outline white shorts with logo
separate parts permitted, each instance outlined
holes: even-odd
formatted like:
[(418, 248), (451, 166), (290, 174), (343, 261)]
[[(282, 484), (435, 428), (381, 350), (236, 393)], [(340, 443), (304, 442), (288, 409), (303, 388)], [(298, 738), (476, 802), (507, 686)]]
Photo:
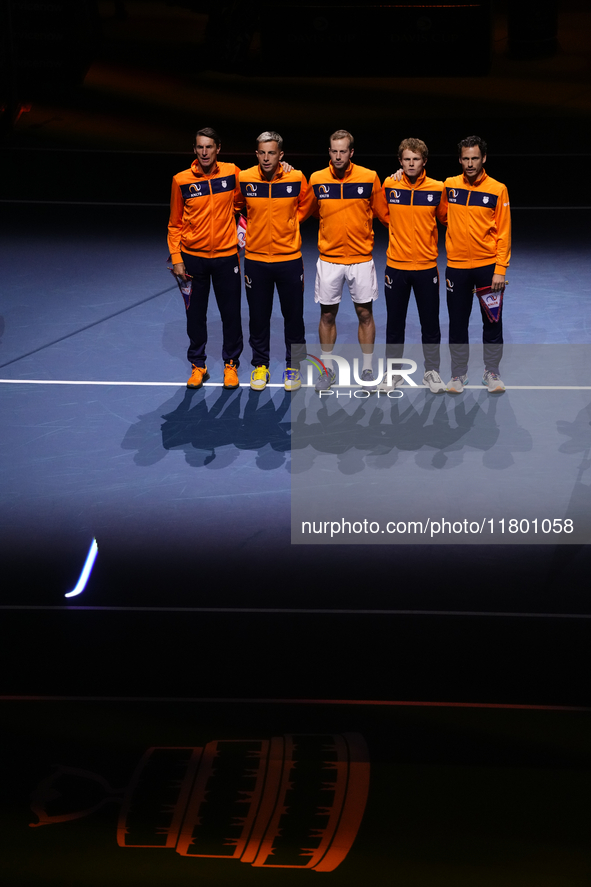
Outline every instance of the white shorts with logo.
[(324, 305), (331, 305), (338, 304), (341, 300), (343, 286), (346, 280), (352, 300), (356, 303), (366, 303), (378, 299), (378, 287), (375, 267), (373, 259), (368, 262), (353, 264), (341, 264), (328, 262), (319, 258), (317, 264), (315, 286), (315, 302)]

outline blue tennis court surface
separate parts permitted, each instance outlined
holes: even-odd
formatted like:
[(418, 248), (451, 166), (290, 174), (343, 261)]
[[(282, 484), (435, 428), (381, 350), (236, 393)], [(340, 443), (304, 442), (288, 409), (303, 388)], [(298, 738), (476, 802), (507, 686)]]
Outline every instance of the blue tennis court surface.
[[(166, 207), (12, 205), (3, 243), (5, 277), (0, 396), (3, 402), (2, 532), (7, 554), (15, 563), (12, 588), (17, 596), (58, 603), (75, 582), (92, 538), (98, 539), (99, 557), (86, 594), (97, 604), (128, 597), (129, 586), (103, 574), (111, 557), (131, 563), (148, 598), (160, 595), (162, 578), (157, 562), (166, 562), (173, 576), (187, 575), (196, 556), (204, 570), (221, 574), (238, 556), (251, 573), (246, 600), (228, 580), (195, 591), (185, 580), (170, 583), (167, 597), (211, 607), (240, 599), (252, 606), (337, 605), (326, 586), (312, 594), (302, 561), (290, 548), (291, 396), (281, 389), (282, 319), (276, 310), (272, 328), (271, 387), (258, 395), (246, 386), (230, 393), (219, 388), (222, 376), (220, 319), (212, 299), (207, 358), (212, 384), (195, 393), (185, 388), (188, 371), (182, 300), (165, 267)], [(586, 282), (591, 275), (591, 260), (584, 248), (588, 210), (515, 211), (514, 257), (506, 299), (505, 327), (510, 344), (590, 344)], [(430, 405), (430, 428), (449, 423), (435, 453), (427, 439), (418, 456), (420, 496), (428, 498), (429, 479), (455, 471), (462, 478), (462, 449), (478, 451), (478, 471), (493, 479), (516, 470), (529, 451), (531, 433), (514, 410), (516, 391), (499, 400), (469, 389), (452, 404)], [(541, 392), (519, 393), (519, 401), (542, 440), (546, 426), (570, 450), (579, 490), (586, 493), (588, 395), (583, 391), (562, 397), (564, 429), (557, 433), (554, 401)], [(391, 454), (379, 456), (393, 482), (400, 473), (411, 497), (414, 483), (403, 468), (407, 430), (382, 416)], [(312, 296), (316, 255), (314, 222), (305, 228), (306, 322), (310, 339), (316, 338), (317, 309)], [(587, 552), (575, 545), (559, 570), (572, 570), (568, 591), (581, 606), (577, 577)], [(355, 343), (357, 329), (352, 307), (345, 297), (338, 319), (338, 342)], [(471, 606), (495, 609), (507, 587), (482, 579), (482, 598), (470, 594)], [(543, 585), (555, 560), (552, 545), (538, 550), (534, 569)], [(509, 359), (503, 374), (507, 386), (537, 383)], [(377, 231), (375, 255), (380, 280), (385, 262), (385, 232)], [(383, 298), (374, 303), (378, 340), (384, 342), (385, 308)], [(288, 567), (279, 587), (258, 575), (280, 564)], [(418, 319), (412, 302), (406, 332), (409, 343), (419, 339)], [(555, 484), (563, 496), (570, 480), (545, 476), (540, 464), (539, 485)], [(411, 551), (398, 554), (411, 573), (425, 568)], [(388, 594), (389, 606), (407, 606), (413, 595), (408, 591)], [(45, 557), (50, 558), (42, 588), (29, 578)], [(445, 608), (449, 582), (444, 591), (430, 590), (430, 603)], [(249, 352), (246, 346), (240, 371), (243, 386), (249, 381)], [(560, 386), (565, 381), (558, 372), (545, 373), (544, 383)], [(480, 341), (479, 318), (474, 311), (471, 332), (474, 343)], [(348, 553), (332, 564), (336, 573), (348, 570)], [(354, 587), (346, 590), (346, 605), (361, 605)], [(384, 592), (377, 587), (370, 594), (378, 607), (384, 604)], [(29, 554), (32, 539), (38, 556), (33, 564)], [(491, 554), (472, 554), (476, 564)], [(445, 307), (442, 303), (442, 328), (446, 338)], [(512, 598), (518, 605), (523, 586)], [(348, 460), (359, 452), (352, 445)]]

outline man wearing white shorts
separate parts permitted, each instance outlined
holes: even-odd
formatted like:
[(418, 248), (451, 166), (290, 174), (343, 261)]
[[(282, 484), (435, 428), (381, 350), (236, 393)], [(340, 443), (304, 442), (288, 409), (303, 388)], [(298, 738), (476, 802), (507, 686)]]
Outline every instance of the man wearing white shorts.
[[(376, 172), (352, 163), (354, 137), (343, 129), (331, 134), (329, 145), (330, 164), (327, 168), (312, 174), (302, 210), (302, 219), (314, 214), (320, 220), (318, 245), (320, 256), (318, 260), (315, 287), (315, 300), (321, 307), (319, 338), (324, 352), (331, 352), (337, 337), (336, 320), (344, 283), (348, 286), (358, 319), (358, 338), (363, 354), (362, 381), (373, 382), (372, 362), (375, 333), (372, 303), (378, 296), (377, 279), (372, 254), (374, 237), (373, 217), (387, 211), (379, 178)], [(336, 381), (336, 373), (328, 367), (315, 383), (316, 390), (326, 390)]]

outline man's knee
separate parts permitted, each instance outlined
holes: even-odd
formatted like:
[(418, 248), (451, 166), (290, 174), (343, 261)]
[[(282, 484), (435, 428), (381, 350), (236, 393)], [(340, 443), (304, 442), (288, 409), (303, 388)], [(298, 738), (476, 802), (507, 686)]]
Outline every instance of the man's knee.
[(325, 326), (334, 326), (336, 321), (336, 317), (338, 309), (336, 306), (335, 309), (325, 310), (321, 308), (320, 323)]
[(367, 304), (356, 304), (355, 307), (357, 316), (360, 324), (365, 325), (370, 325), (373, 321), (373, 314), (371, 302)]

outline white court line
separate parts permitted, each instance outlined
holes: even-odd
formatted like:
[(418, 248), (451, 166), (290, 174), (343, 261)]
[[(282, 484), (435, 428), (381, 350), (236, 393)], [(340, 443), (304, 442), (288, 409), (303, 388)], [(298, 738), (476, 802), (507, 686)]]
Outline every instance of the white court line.
[[(62, 385), (112, 386), (163, 387), (186, 387), (186, 382), (107, 381), (87, 380), (46, 380), (24, 379), (0, 379), (0, 384)], [(505, 390), (536, 390), (543, 391), (566, 390), (591, 390), (591, 386), (529, 386), (507, 385)], [(428, 391), (427, 386), (399, 386), (398, 390), (413, 391)], [(465, 385), (463, 390), (485, 390), (484, 385)], [(223, 383), (207, 382), (201, 387), (223, 387)], [(267, 383), (267, 388), (284, 388), (283, 383)], [(333, 385), (332, 389), (349, 389), (356, 386), (347, 386)], [(240, 383), (240, 388), (250, 388), (250, 383)], [(312, 388), (314, 387), (303, 384), (302, 388)]]
[[(114, 381), (78, 380), (28, 380), (0, 379), (0, 384), (25, 384), (48, 385), (71, 385), (126, 386), (171, 387), (177, 388), (182, 387), (187, 388), (186, 381), (178, 382)], [(201, 387), (224, 387), (222, 382), (216, 383), (208, 382)], [(267, 388), (284, 388), (283, 383), (267, 383)], [(241, 383), (239, 387), (250, 387), (249, 383)]]

